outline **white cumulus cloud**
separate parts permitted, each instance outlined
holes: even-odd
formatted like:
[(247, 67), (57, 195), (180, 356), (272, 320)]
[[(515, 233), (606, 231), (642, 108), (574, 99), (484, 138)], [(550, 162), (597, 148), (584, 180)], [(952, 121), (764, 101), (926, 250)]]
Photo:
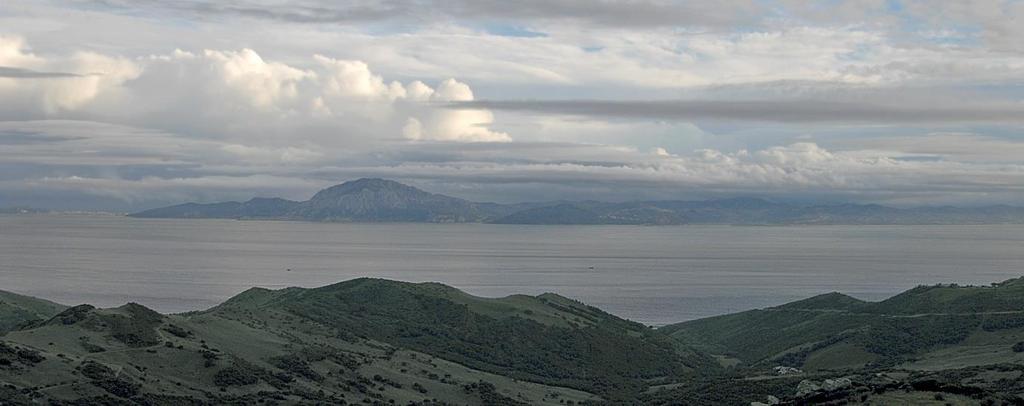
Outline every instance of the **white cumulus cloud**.
[(419, 80), (405, 84), (384, 79), (363, 62), (313, 55), (306, 66), (300, 67), (265, 59), (253, 49), (187, 51), (177, 50), (171, 53), (131, 59), (88, 52), (77, 52), (66, 57), (46, 58), (31, 54), (22, 38), (0, 36), (0, 67), (67, 72), (67, 77), (39, 78), (0, 78), (0, 98), (7, 107), (0, 114), (10, 118), (63, 118), (102, 117), (106, 120), (126, 124), (152, 126), (169, 131), (179, 131), (202, 137), (231, 138), (255, 137), (260, 140), (285, 144), (302, 138), (303, 125), (312, 125), (345, 133), (345, 139), (401, 138), (458, 142), (509, 141), (510, 135), (488, 129), (494, 120), (493, 113), (480, 109), (454, 110), (436, 108), (436, 102), (473, 101), (473, 92), (467, 84), (453, 79), (441, 80), (434, 89)]

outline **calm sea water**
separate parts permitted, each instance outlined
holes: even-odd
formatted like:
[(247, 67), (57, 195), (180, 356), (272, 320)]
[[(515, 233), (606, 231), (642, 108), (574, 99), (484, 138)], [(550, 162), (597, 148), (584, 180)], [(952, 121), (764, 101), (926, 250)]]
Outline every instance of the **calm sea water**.
[(71, 304), (84, 303), (113, 307), (132, 300), (167, 313), (208, 308), (250, 287), (319, 286), (366, 275), (408, 281), (439, 281), (481, 296), (557, 292), (627, 318), (656, 325), (778, 304), (828, 291), (840, 291), (873, 301), (925, 282), (987, 283), (1024, 275), (1024, 226), (827, 226), (781, 227), (683, 226), (678, 227), (383, 224), (332, 224), (262, 221), (137, 219), (99, 215), (0, 215), (0, 288)]

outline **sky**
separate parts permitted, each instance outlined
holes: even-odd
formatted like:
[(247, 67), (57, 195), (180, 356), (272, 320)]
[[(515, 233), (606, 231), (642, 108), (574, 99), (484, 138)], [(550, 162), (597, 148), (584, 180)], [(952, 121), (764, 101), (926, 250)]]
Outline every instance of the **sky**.
[(631, 1), (579, 0), (396, 0), (339, 2), (324, 0), (5, 0), (0, 6), (0, 207), (21, 205), (52, 209), (129, 211), (189, 201), (208, 202), (277, 196), (304, 201), (320, 188), (362, 177), (390, 178), (436, 192), (481, 201), (701, 199), (747, 196), (811, 204), (854, 202), (898, 206), (1024, 204), (1024, 1), (839, 0)]

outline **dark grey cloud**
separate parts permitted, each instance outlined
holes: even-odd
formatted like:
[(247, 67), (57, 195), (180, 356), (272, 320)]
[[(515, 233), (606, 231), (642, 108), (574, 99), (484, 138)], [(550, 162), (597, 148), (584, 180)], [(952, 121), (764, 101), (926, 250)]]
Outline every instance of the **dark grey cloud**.
[(479, 100), (466, 102), (449, 103), (446, 107), (454, 109), (479, 108), (501, 111), (515, 111), (546, 114), (570, 115), (603, 118), (617, 118), (655, 120), (733, 120), (797, 123), (835, 122), (840, 123), (947, 123), (970, 122), (1024, 122), (1024, 107), (1011, 105), (967, 105), (959, 106), (895, 105), (855, 102), (840, 102), (817, 100), (768, 100), (746, 101), (698, 100)]
[(439, 5), (449, 5), (447, 11), (456, 16), (470, 18), (505, 18), (534, 20), (573, 19), (608, 26), (641, 27), (662, 26), (698, 26), (702, 27), (734, 24), (743, 21), (750, 22), (761, 7), (751, 1), (737, 1), (726, 4), (719, 2), (679, 1), (674, 2), (658, 1), (634, 1), (628, 2), (597, 0), (530, 0), (513, 2), (498, 0), (435, 1)]
[(305, 1), (301, 2), (234, 0), (215, 1), (199, 0), (169, 2), (152, 0), (87, 0), (82, 3), (136, 12), (157, 11), (161, 10), (204, 16), (236, 16), (294, 23), (361, 23), (391, 20), (415, 21), (425, 23), (455, 19), (466, 19), (472, 22), (505, 21), (537, 21), (570, 20), (602, 26), (628, 27), (687, 26), (703, 27), (724, 26), (753, 21), (763, 7), (754, 1), (744, 0), (731, 2), (663, 1), (644, 0), (625, 2), (601, 0), (525, 0), (512, 2), (501, 0), (393, 0), (371, 1)]
[(0, 66), (0, 78), (25, 79), (37, 79), (60, 78), (69, 78), (82, 77), (83, 75), (73, 73), (61, 72), (56, 72), (38, 71), (21, 68), (13, 67)]
[(299, 23), (333, 23), (370, 22), (388, 19), (410, 17), (415, 10), (410, 7), (402, 7), (403, 1), (357, 2), (339, 2), (265, 3), (244, 0), (212, 1), (194, 0), (170, 2), (155, 0), (84, 0), (81, 4), (135, 12), (173, 12), (186, 13), (192, 16), (236, 16)]

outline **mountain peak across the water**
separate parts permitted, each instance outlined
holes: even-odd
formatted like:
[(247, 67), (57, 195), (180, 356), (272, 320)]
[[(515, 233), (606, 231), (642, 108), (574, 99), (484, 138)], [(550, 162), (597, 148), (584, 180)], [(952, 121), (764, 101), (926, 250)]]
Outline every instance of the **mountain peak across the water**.
[(538, 202), (511, 204), (481, 203), (430, 192), (392, 180), (377, 178), (361, 178), (325, 188), (314, 194), (309, 200), (300, 202), (277, 198), (254, 198), (245, 202), (189, 203), (137, 212), (129, 216), (148, 218), (202, 218), (292, 220), (339, 222), (401, 222), (535, 224), (539, 225), (570, 224), (678, 225), (685, 224), (993, 224), (1024, 222), (1024, 208), (1000, 206), (974, 208), (928, 207), (901, 209), (872, 204), (801, 205), (772, 202), (757, 197), (735, 197), (723, 199), (688, 201), (676, 200), (619, 202), (581, 201)]
[(396, 181), (379, 178), (361, 178), (356, 180), (346, 182), (323, 189), (314, 195), (313, 199), (368, 191), (374, 192), (387, 190), (394, 191), (399, 191), (411, 193), (427, 193), (419, 189)]
[(474, 204), (465, 200), (427, 192), (417, 188), (394, 181), (376, 178), (363, 178), (324, 189), (316, 193), (310, 200), (298, 204), (293, 210), (284, 214), (285, 218), (321, 221), (403, 222), (474, 222), (484, 220), (484, 216), (476, 208)]

